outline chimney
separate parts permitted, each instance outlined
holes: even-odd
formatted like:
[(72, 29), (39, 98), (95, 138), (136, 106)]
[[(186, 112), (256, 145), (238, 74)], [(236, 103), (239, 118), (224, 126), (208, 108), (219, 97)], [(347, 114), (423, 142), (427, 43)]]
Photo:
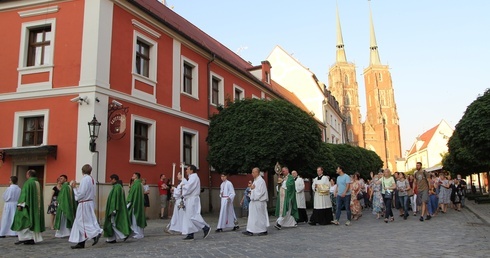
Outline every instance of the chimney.
[(262, 68), (262, 81), (268, 84), (271, 84), (271, 65), (269, 61), (266, 60), (261, 62)]

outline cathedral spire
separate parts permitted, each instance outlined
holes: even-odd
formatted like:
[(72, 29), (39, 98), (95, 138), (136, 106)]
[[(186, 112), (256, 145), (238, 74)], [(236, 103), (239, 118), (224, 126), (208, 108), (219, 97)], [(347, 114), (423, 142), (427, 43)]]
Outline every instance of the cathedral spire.
[(381, 64), (379, 55), (378, 48), (375, 35), (374, 26), (373, 22), (371, 6), (369, 1), (370, 21), (370, 65), (379, 65)]
[(345, 53), (343, 40), (341, 28), (340, 19), (339, 15), (338, 4), (337, 5), (336, 11), (337, 25), (337, 29), (336, 33), (337, 35), (337, 41), (336, 46), (337, 50), (336, 57), (336, 62), (347, 62)]

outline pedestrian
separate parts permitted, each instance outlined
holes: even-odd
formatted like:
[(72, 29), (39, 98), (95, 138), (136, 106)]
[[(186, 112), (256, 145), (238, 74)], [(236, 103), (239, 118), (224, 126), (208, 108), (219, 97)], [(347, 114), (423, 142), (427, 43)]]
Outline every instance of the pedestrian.
[(4, 203), (2, 218), (0, 224), (0, 238), (4, 238), (7, 236), (17, 236), (17, 232), (11, 230), (11, 228), (17, 208), (18, 200), (20, 196), (21, 192), (21, 188), (17, 184), (18, 180), (18, 176), (11, 176), (9, 180), (9, 186), (2, 195)]
[(160, 213), (160, 218), (162, 219), (166, 218), (164, 216), (165, 208), (167, 207), (168, 195), (168, 187), (166, 177), (164, 174), (160, 174), (160, 179), (158, 183), (159, 194), (160, 198), (160, 208), (161, 206)]
[(429, 196), (429, 200), (427, 206), (427, 210), (428, 214), (432, 217), (437, 215), (438, 209), (438, 192), (437, 188), (439, 187), (439, 181), (437, 177), (432, 173), (430, 173), (429, 186), (429, 192), (428, 190)]
[(186, 172), (188, 176), (188, 181), (183, 185), (182, 190), (182, 196), (184, 197), (185, 207), (184, 217), (182, 229), (182, 234), (186, 235), (185, 240), (194, 240), (194, 233), (195, 233), (202, 229), (204, 234), (204, 239), (208, 236), (211, 230), (209, 226), (204, 220), (201, 215), (201, 208), (200, 197), (201, 187), (200, 180), (197, 174), (197, 169), (195, 165), (191, 165), (187, 167)]
[(227, 179), (228, 175), (225, 173), (221, 173), (221, 178), (222, 182), (220, 186), (220, 193), (219, 195), (221, 202), (220, 212), (216, 232), (223, 232), (223, 229), (227, 229), (230, 228), (234, 231), (239, 228), (234, 209), (233, 202), (235, 195), (235, 191), (232, 183)]
[(330, 194), (329, 194), (332, 205), (332, 217), (334, 217), (336, 213), (336, 209), (337, 205), (336, 204), (336, 199), (335, 192), (337, 187), (336, 183), (336, 179), (332, 177), (330, 180)]
[(246, 214), (247, 218), (248, 216), (249, 207), (251, 190), (250, 188), (252, 184), (252, 181), (248, 181), (247, 186), (244, 191), (242, 198), (240, 202), (240, 206), (242, 207), (242, 216), (244, 212)]
[(255, 167), (252, 171), (252, 175), (254, 179), (253, 183), (250, 188), (251, 188), (250, 200), (249, 209), (249, 214), (247, 222), (247, 227), (246, 231), (242, 232), (244, 235), (251, 236), (255, 234), (259, 236), (263, 236), (268, 234), (267, 229), (269, 226), (269, 220), (267, 208), (268, 194), (267, 187), (264, 179), (260, 176), (260, 172), (259, 168)]
[(408, 201), (409, 195), (408, 197), (408, 192), (410, 189), (410, 185), (404, 173), (400, 171), (399, 176), (399, 180), (396, 182), (397, 186), (399, 201), (402, 208), (404, 212), (403, 215), (403, 219), (406, 220), (409, 215), (408, 209), (409, 209), (408, 205)]
[(451, 186), (452, 190), (451, 195), (451, 200), (454, 206), (456, 211), (461, 211), (461, 207), (462, 191), (462, 185), (461, 185), (459, 180), (457, 178), (455, 181), (454, 179), (454, 184)]
[(426, 219), (426, 220), (430, 220), (432, 216), (428, 214), (427, 206), (429, 198), (428, 194), (429, 186), (429, 174), (424, 170), (422, 170), (422, 163), (417, 161), (416, 166), (416, 170), (414, 173), (415, 182), (417, 187), (417, 194), (421, 201), (421, 207), (420, 212), (421, 210), (421, 215), (419, 220), (422, 222), (424, 221), (424, 215), (427, 214)]
[(147, 186), (147, 180), (144, 178), (141, 179), (142, 182), (144, 194), (144, 211), (146, 219), (150, 218), (148, 217), (147, 208), (150, 207), (150, 203), (149, 198), (150, 188), (148, 184)]
[(130, 219), (126, 204), (126, 200), (124, 191), (122, 185), (119, 180), (119, 176), (113, 173), (110, 177), (110, 182), (113, 186), (108, 196), (106, 206), (106, 212), (104, 224), (103, 228), (104, 230), (104, 237), (107, 237), (106, 243), (116, 243), (118, 239), (121, 240), (126, 241), (130, 234), (131, 234)]
[(461, 204), (461, 208), (464, 208), (465, 204), (465, 199), (467, 188), (467, 184), (465, 180), (463, 180), (461, 175), (459, 173), (457, 176), (457, 180), (458, 179), (462, 189)]
[(60, 182), (60, 178), (57, 179), (57, 183), (52, 189), (52, 194), (50, 204), (48, 205), (47, 214), (50, 214), (51, 216), (51, 230), (55, 229), (54, 228), (55, 218), (57, 210), (58, 204), (57, 200), (62, 184), (62, 182)]
[(381, 180), (382, 174), (372, 175), (373, 178), (371, 182), (371, 190), (372, 188), (370, 199), (372, 203), (373, 214), (377, 215), (377, 219), (380, 219), (381, 216), (383, 211), (384, 204), (382, 194), (381, 192), (382, 188), (381, 184)]
[(447, 208), (450, 202), (450, 193), (447, 189), (451, 188), (450, 187), (449, 181), (447, 179), (445, 173), (441, 172), (439, 175), (439, 192), (438, 196), (439, 202), (439, 206), (441, 213), (445, 213), (447, 212)]
[(322, 167), (317, 167), (317, 177), (313, 178), (312, 189), (314, 193), (313, 206), (313, 212), (310, 218), (309, 224), (314, 225), (318, 224), (321, 225), (325, 225), (330, 224), (333, 220), (332, 205), (330, 197), (330, 182), (328, 176), (323, 175), (324, 172)]
[(127, 198), (127, 206), (131, 224), (131, 228), (133, 232), (133, 238), (140, 239), (144, 237), (144, 229), (147, 225), (146, 218), (144, 210), (144, 193), (143, 186), (141, 180), (141, 175), (139, 172), (135, 172), (132, 177), (133, 183), (129, 191)]
[(62, 184), (60, 191), (57, 198), (58, 206), (56, 215), (55, 219), (54, 228), (56, 229), (55, 236), (59, 238), (66, 237), (70, 237), (71, 229), (75, 220), (76, 206), (74, 194), (72, 189), (68, 182), (68, 179), (66, 175), (60, 175), (59, 180)]
[(278, 197), (276, 203), (275, 216), (279, 218), (276, 221), (275, 228), (279, 230), (283, 227), (296, 227), (297, 224), (296, 221), (299, 217), (297, 208), (296, 199), (295, 181), (292, 175), (290, 175), (288, 167), (283, 167), (281, 171), (282, 173), (281, 177), (278, 178), (278, 185), (275, 187), (278, 193)]
[(384, 223), (393, 222), (394, 218), (392, 208), (392, 203), (394, 195), (394, 189), (396, 189), (396, 184), (394, 179), (389, 169), (385, 169), (382, 177), (381, 180), (382, 189), (383, 201), (385, 205), (385, 216)]
[(362, 215), (362, 207), (360, 201), (363, 197), (362, 192), (363, 187), (361, 182), (360, 179), (360, 174), (356, 171), (351, 177), (351, 195), (350, 208), (353, 220), (358, 220)]
[(16, 231), (18, 236), (19, 241), (14, 244), (18, 245), (20, 244), (31, 245), (43, 241), (42, 234), (45, 230), (43, 195), (40, 184), (37, 177), (37, 172), (31, 169), (26, 172), (26, 181), (23, 186), (18, 201), (17, 208), (11, 228), (12, 231)]
[(336, 215), (335, 219), (332, 223), (336, 225), (340, 225), (339, 220), (341, 215), (341, 211), (342, 207), (345, 207), (347, 216), (347, 220), (345, 224), (347, 226), (351, 226), (351, 215), (350, 204), (351, 196), (350, 185), (351, 181), (349, 175), (345, 174), (342, 166), (337, 166), (336, 173), (338, 174), (337, 181), (337, 187), (335, 193), (337, 207), (336, 208)]
[(70, 184), (74, 192), (75, 199), (78, 203), (75, 219), (69, 238), (69, 242), (77, 244), (70, 247), (73, 249), (78, 249), (85, 248), (85, 243), (87, 239), (94, 239), (92, 246), (98, 243), (102, 230), (98, 224), (94, 209), (94, 203), (96, 188), (95, 180), (91, 177), (92, 168), (89, 164), (85, 164), (81, 169), (83, 177), (78, 188), (76, 186), (76, 181), (72, 180)]
[(412, 211), (414, 216), (416, 216), (417, 210), (417, 204), (416, 199), (417, 201), (417, 195), (415, 191), (415, 187), (414, 182), (415, 182), (413, 174), (408, 176), (408, 181), (410, 186), (409, 195), (409, 199)]
[(296, 221), (297, 223), (304, 222), (308, 222), (308, 218), (306, 210), (306, 206), (305, 195), (304, 191), (305, 187), (304, 181), (302, 177), (298, 175), (297, 171), (293, 170), (291, 173), (295, 181), (296, 198), (296, 202), (298, 211), (298, 218)]
[(188, 181), (182, 176), (181, 172), (178, 171), (177, 178), (180, 182), (177, 186), (170, 189), (173, 194), (174, 202), (174, 209), (172, 217), (170, 223), (166, 226), (165, 232), (170, 233), (170, 231), (182, 233), (182, 227), (184, 216), (184, 199), (182, 195), (182, 191), (183, 185)]

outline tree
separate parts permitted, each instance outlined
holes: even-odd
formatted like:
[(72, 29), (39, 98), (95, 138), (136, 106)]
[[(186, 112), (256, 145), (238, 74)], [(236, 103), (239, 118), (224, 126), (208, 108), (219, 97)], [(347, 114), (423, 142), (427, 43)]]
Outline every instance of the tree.
[(222, 109), (212, 117), (207, 139), (210, 149), (208, 159), (211, 165), (218, 171), (232, 174), (241, 173), (250, 173), (253, 167), (258, 167), (264, 171), (272, 171), (277, 161), (282, 165), (289, 166), (290, 170), (296, 169), (299, 173), (311, 170), (316, 156), (320, 149), (321, 131), (312, 116), (287, 101), (281, 100), (269, 100), (246, 99), (233, 102), (228, 102), (226, 107)]
[(331, 146), (334, 158), (335, 158), (336, 166), (341, 166), (344, 168), (344, 172), (351, 174), (358, 172), (365, 178), (369, 178), (370, 172), (375, 172), (383, 167), (383, 162), (379, 156), (375, 152), (359, 147), (352, 146), (347, 144), (331, 144)]
[(445, 170), (447, 170), (453, 173), (458, 173), (463, 176), (467, 176), (472, 174), (476, 172), (487, 171), (490, 167), (490, 162), (478, 159), (474, 157), (472, 152), (467, 149), (461, 142), (459, 131), (455, 131), (448, 141), (448, 154), (445, 155), (442, 160), (442, 164)]

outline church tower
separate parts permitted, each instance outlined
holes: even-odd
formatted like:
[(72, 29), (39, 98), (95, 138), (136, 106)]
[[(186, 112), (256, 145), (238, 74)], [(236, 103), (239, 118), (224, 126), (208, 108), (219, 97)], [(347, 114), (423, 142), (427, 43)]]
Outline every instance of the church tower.
[(399, 118), (397, 112), (391, 75), (388, 65), (382, 65), (380, 59), (375, 34), (371, 9), (370, 7), (370, 62), (368, 67), (364, 71), (364, 75), (366, 94), (367, 115), (364, 124), (364, 132), (365, 148), (375, 151), (382, 159), (385, 167), (393, 170), (396, 166), (396, 159), (401, 157), (401, 146), (399, 122)]
[[(329, 89), (338, 102), (341, 112), (345, 119), (347, 138), (348, 143), (357, 146), (364, 147), (363, 130), (361, 120), (361, 116), (359, 103), (358, 86), (356, 75), (355, 64), (347, 62), (344, 46), (340, 22), (338, 7), (337, 8), (337, 33), (336, 37), (337, 41), (336, 46), (336, 62), (329, 68), (328, 81)], [(326, 117), (327, 121), (331, 117)]]

